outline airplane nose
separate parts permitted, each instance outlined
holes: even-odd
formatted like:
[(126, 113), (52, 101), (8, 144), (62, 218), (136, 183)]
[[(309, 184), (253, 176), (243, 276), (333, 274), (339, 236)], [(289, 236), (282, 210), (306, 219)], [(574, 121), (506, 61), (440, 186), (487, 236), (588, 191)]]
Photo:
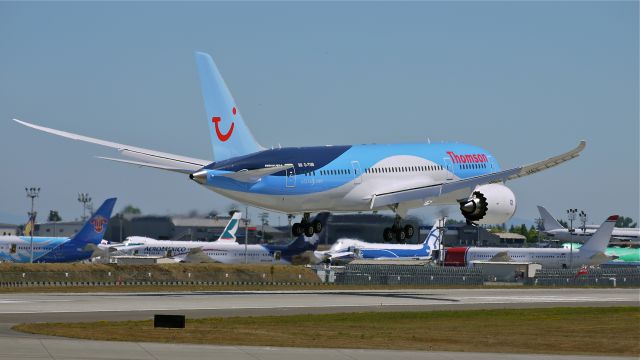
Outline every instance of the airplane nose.
[(189, 177), (192, 180), (202, 185), (206, 184), (207, 178), (207, 171), (205, 170), (200, 170), (200, 171), (190, 174)]

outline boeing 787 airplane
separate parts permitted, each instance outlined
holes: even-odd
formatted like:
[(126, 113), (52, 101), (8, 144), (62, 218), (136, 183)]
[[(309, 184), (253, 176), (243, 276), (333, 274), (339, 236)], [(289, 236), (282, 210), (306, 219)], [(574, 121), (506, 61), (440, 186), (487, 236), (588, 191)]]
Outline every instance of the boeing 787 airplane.
[(495, 156), (481, 147), (459, 143), (380, 144), (296, 147), (267, 149), (259, 145), (242, 118), (240, 111), (212, 58), (207, 54), (199, 52), (195, 55), (213, 148), (213, 161), (182, 156), (126, 145), (53, 129), (15, 119), (20, 124), (59, 136), (113, 148), (129, 159), (102, 157), (100, 158), (186, 174), (197, 183), (236, 201), (287, 214), (303, 214), (302, 222), (293, 224), (292, 230), (295, 236), (311, 236), (322, 229), (321, 223), (311, 221), (310, 213), (391, 210), (396, 214), (393, 225), (383, 230), (384, 241), (397, 240), (413, 237), (414, 229), (411, 225), (402, 226), (402, 219), (410, 209), (431, 205), (459, 204), (461, 213), (469, 223), (484, 224), (502, 223), (510, 219), (516, 209), (515, 194), (503, 183), (553, 167), (578, 156), (586, 144), (583, 140), (573, 150), (527, 165), (502, 170)]

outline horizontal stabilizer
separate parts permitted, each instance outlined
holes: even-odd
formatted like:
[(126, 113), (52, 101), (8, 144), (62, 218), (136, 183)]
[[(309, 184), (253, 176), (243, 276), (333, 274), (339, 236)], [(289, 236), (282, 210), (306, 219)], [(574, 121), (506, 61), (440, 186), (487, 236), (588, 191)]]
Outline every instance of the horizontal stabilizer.
[(97, 158), (111, 161), (125, 163), (138, 166), (147, 167), (165, 170), (189, 174), (193, 171), (189, 169), (181, 169), (163, 165), (136, 161), (121, 159), (107, 157), (97, 156)]
[[(16, 123), (44, 132), (74, 140), (95, 144), (115, 149), (125, 156), (145, 161), (145, 164), (149, 163), (157, 165), (156, 168), (161, 169), (175, 171), (174, 169), (189, 169), (191, 173), (209, 164), (210, 161), (182, 156), (133, 146), (108, 141), (77, 134), (33, 124), (17, 119), (13, 119)], [(145, 167), (150, 165), (141, 165)]]
[(262, 177), (277, 173), (289, 169), (293, 167), (290, 163), (289, 165), (277, 166), (258, 169), (252, 170), (241, 170), (237, 172), (233, 172), (217, 175), (232, 179), (238, 181), (248, 183), (254, 183), (259, 181)]

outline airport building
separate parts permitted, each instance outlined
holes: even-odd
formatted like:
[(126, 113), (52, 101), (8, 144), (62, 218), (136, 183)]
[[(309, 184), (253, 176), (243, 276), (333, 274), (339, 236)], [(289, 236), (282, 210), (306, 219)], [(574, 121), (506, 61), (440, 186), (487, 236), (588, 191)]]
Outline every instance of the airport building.
[[(217, 240), (230, 220), (230, 216), (218, 216), (210, 218), (173, 216), (139, 215), (134, 216), (128, 215), (121, 217), (117, 216), (112, 218), (108, 229), (105, 235), (105, 239), (114, 242), (120, 242), (131, 236), (142, 236), (160, 240), (208, 241), (213, 241)], [(236, 235), (239, 241), (243, 242), (247, 231), (249, 243), (259, 242), (256, 226), (249, 224), (248, 231), (245, 230), (245, 222), (241, 221), (239, 230)]]
[(4, 236), (17, 235), (18, 231), (18, 226), (13, 224), (0, 223), (0, 235)]

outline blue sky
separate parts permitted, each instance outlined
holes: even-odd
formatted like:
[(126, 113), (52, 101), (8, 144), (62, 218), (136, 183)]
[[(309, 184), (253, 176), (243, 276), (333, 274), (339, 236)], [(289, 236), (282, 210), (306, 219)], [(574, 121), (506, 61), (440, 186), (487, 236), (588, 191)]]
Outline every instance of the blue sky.
[[(253, 3), (22, 3), (0, 2), (0, 169), (0, 221), (22, 221), (29, 206), (23, 187), (36, 185), (43, 189), (36, 205), (41, 215), (57, 208), (65, 220), (81, 216), (77, 192), (90, 192), (97, 207), (105, 197), (118, 196), (117, 210), (130, 203), (149, 213), (163, 214), (226, 209), (231, 201), (204, 189), (180, 175), (110, 163), (93, 158), (97, 155), (115, 155), (110, 150), (35, 132), (9, 121), (15, 117), (47, 126), (120, 142), (200, 158), (212, 157), (193, 54), (197, 50), (212, 54), (255, 136), (263, 146), (295, 146), (333, 144), (435, 141), (460, 141), (488, 148), (505, 168), (533, 162), (570, 149), (582, 138), (589, 142), (581, 157), (563, 166), (509, 183), (518, 198), (517, 218), (537, 218), (536, 204), (546, 205), (559, 218), (567, 208), (584, 209), (595, 224), (613, 213), (639, 218), (639, 139), (638, 2), (591, 2)], [(435, 212), (434, 208), (411, 213), (429, 219)]]

